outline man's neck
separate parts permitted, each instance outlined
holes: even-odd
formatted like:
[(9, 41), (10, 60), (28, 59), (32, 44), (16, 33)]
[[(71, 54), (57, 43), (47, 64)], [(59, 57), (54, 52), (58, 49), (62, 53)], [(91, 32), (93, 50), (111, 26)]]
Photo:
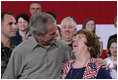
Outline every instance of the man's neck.
[(9, 47), (10, 47), (10, 38), (7, 37), (2, 34), (1, 35), (1, 40), (4, 46)]
[(61, 38), (62, 41), (66, 42), (66, 44), (71, 44), (72, 42), (72, 40), (65, 40)]

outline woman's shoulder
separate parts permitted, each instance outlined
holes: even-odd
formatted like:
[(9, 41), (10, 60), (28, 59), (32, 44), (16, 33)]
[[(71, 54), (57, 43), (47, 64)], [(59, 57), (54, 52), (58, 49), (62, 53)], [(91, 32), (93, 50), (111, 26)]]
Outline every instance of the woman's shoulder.
[(111, 79), (110, 73), (104, 68), (101, 67), (99, 70), (97, 77), (97, 79)]
[(106, 57), (108, 58), (105, 58), (105, 60), (110, 60), (110, 57)]
[(66, 64), (70, 64), (74, 62), (74, 58), (73, 60), (70, 60), (62, 64), (68, 65)]
[(63, 67), (68, 67), (66, 66), (70, 67), (73, 62), (74, 64), (74, 60), (70, 60), (68, 61), (64, 63), (63, 62)]
[(107, 65), (113, 62), (111, 61), (110, 57), (108, 57), (104, 59), (107, 63)]

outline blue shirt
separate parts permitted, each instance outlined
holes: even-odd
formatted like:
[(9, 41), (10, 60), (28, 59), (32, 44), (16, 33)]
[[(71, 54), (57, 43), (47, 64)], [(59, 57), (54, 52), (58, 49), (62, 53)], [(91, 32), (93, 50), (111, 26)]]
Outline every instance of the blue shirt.
[(12, 38), (11, 39), (12, 44), (16, 46), (22, 42), (22, 40), (23, 42), (22, 37), (19, 33), (19, 31), (17, 31), (16, 34), (16, 36)]
[[(84, 68), (71, 68), (69, 72), (66, 77), (66, 79), (82, 79), (83, 77), (84, 72), (86, 67), (82, 67)], [(112, 79), (108, 71), (101, 67), (99, 70), (99, 71), (97, 75), (96, 79)]]

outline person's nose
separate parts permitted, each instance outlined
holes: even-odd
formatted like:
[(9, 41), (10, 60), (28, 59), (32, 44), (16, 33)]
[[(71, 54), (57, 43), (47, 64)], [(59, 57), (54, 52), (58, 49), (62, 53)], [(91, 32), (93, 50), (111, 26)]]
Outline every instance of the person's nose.
[(114, 48), (114, 52), (117, 52), (117, 49)]
[(91, 29), (93, 25), (91, 23), (90, 27)]
[(36, 12), (38, 12), (38, 9), (33, 10)]
[(22, 25), (25, 26), (25, 22), (23, 22)]
[(17, 30), (18, 28), (15, 23), (14, 25), (13, 23), (12, 28)]
[(69, 28), (67, 27), (64, 29), (67, 31), (69, 31)]

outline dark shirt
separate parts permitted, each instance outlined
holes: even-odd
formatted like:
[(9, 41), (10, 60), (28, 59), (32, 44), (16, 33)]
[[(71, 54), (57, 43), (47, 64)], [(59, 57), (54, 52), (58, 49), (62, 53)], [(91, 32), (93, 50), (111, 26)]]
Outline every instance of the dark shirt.
[(3, 45), (2, 41), (1, 44), (1, 78), (7, 66), (10, 56), (12, 51), (15, 46), (12, 44), (10, 44), (10, 48), (7, 47)]
[[(113, 39), (113, 38), (117, 38), (117, 34), (113, 34), (115, 35), (110, 36), (108, 40), (108, 42), (109, 44), (109, 41)], [(108, 44), (107, 44), (107, 45), (108, 45)]]
[(66, 77), (66, 79), (82, 79), (83, 77), (83, 75), (85, 70), (85, 66), (84, 68), (77, 68), (79, 69), (71, 68), (70, 70)]
[[(82, 79), (83, 78), (84, 70), (85, 72), (85, 67), (81, 68), (77, 68), (79, 69), (71, 68), (70, 70), (66, 77), (66, 79), (71, 79), (69, 78), (74, 79)], [(111, 79), (111, 77), (108, 71), (104, 69), (101, 67), (99, 70), (98, 74), (97, 75), (96, 79)]]
[(11, 38), (11, 43), (12, 41), (13, 45), (17, 46), (19, 44), (23, 41), (22, 38), (22, 37), (19, 33), (19, 31), (17, 31), (16, 34), (16, 36)]
[(73, 41), (69, 44), (68, 44), (71, 49), (73, 49), (72, 43), (73, 45)]

